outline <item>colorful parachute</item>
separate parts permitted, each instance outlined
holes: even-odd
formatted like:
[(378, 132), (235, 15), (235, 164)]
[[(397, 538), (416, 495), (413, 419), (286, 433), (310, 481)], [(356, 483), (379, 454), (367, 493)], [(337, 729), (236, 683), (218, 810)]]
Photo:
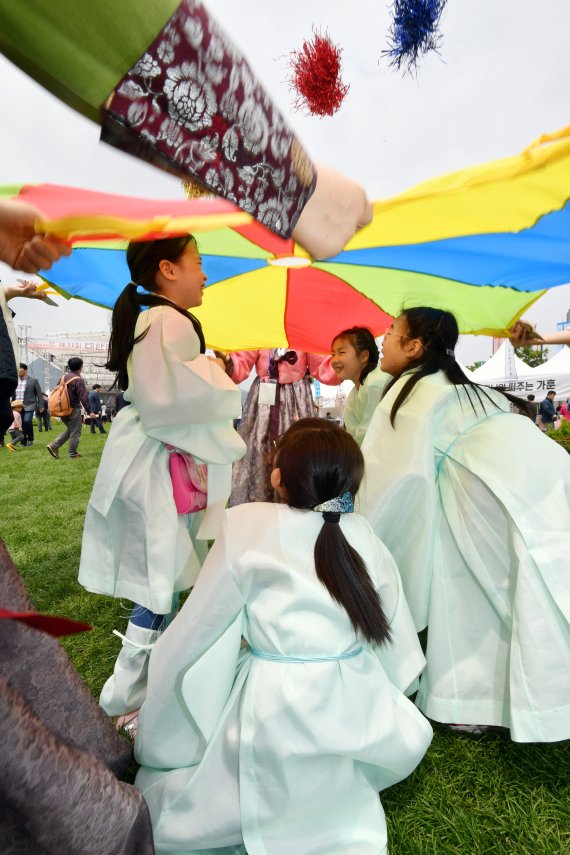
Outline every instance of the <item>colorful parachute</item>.
[(210, 345), (225, 349), (283, 346), (315, 352), (327, 352), (336, 331), (355, 324), (368, 326), (379, 335), (404, 306), (426, 304), (449, 309), (456, 314), (462, 333), (501, 335), (548, 288), (570, 282), (570, 127), (540, 138), (519, 155), (439, 177), (392, 198), (375, 203), (373, 223), (360, 231), (337, 257), (315, 262), (295, 242), (279, 238), (225, 201), (213, 200), (163, 202), (125, 198), (44, 185), (4, 189), (4, 196), (22, 196), (40, 207), (49, 221), (65, 218), (66, 222), (41, 224), (73, 238), (75, 247), (71, 257), (59, 261), (45, 277), (60, 293), (110, 307), (129, 279), (123, 251), (126, 238), (164, 235), (195, 229), (208, 281), (203, 306), (197, 310)]

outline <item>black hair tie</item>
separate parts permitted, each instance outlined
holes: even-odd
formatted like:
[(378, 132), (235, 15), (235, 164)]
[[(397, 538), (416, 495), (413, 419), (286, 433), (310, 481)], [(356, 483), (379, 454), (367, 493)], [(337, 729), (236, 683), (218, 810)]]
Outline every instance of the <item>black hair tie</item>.
[(322, 515), (325, 522), (335, 523), (339, 523), (340, 519), (340, 512), (334, 512), (326, 511), (322, 513)]

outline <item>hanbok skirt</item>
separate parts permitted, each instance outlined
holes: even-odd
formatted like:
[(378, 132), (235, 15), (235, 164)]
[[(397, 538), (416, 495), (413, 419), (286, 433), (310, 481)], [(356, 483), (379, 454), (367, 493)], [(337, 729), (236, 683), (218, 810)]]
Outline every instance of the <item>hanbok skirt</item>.
[[(273, 467), (274, 441), (270, 434), (270, 423), (273, 407), (259, 402), (260, 379), (256, 378), (251, 387), (244, 408), (239, 433), (247, 447), (246, 455), (234, 464), (232, 478), (232, 491), (229, 502), (229, 507), (250, 502), (267, 502), (278, 501), (278, 497), (270, 483), (270, 475)], [(310, 381), (305, 377), (292, 383), (280, 384), (278, 435), (282, 435), (293, 423), (303, 418), (316, 416), (316, 407), (312, 394)]]
[[(149, 806), (157, 855), (246, 855), (387, 855), (387, 830), (379, 791), (406, 777), (421, 760), (431, 740), (431, 727), (414, 705), (389, 683), (375, 655), (368, 651), (348, 661), (289, 665), (258, 660), (248, 653), (242, 655), (231, 694), (211, 737), (192, 762), (175, 769), (141, 767), (135, 780)], [(190, 710), (186, 733), (176, 735), (185, 748), (192, 743), (193, 718)], [(142, 755), (160, 757), (161, 747), (145, 744), (143, 733)]]

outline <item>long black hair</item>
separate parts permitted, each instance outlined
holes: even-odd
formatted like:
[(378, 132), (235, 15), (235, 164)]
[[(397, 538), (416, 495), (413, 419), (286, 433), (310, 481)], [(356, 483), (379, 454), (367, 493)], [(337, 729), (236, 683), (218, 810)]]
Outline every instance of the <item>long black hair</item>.
[[(113, 309), (107, 362), (105, 366), (108, 370), (116, 372), (115, 385), (124, 390), (128, 385), (127, 362), (134, 346), (144, 338), (148, 328), (135, 338), (136, 323), (142, 308), (165, 305), (176, 309), (191, 321), (199, 338), (201, 353), (205, 352), (205, 343), (200, 321), (188, 312), (156, 294), (156, 277), (161, 260), (179, 261), (189, 245), (197, 249), (195, 238), (190, 234), (180, 237), (160, 239), (147, 242), (130, 241), (126, 255), (131, 277), (131, 281), (120, 294)], [(139, 286), (149, 293), (138, 293)]]
[[(474, 393), (485, 412), (484, 397), (496, 408), (496, 404), (486, 388), (470, 380), (464, 373), (455, 357), (455, 348), (459, 334), (458, 326), (455, 316), (449, 311), (428, 307), (415, 307), (404, 310), (400, 316), (405, 319), (408, 330), (408, 339), (419, 339), (423, 346), (421, 353), (415, 360), (407, 365), (403, 371), (414, 370), (399, 392), (391, 408), (390, 419), (392, 426), (400, 406), (406, 401), (416, 384), (424, 377), (442, 370), (454, 386), (465, 386), (469, 400), (476, 413), (476, 408), (470, 392)], [(529, 407), (523, 400), (500, 389), (496, 389), (525, 413)], [(386, 395), (402, 374), (393, 377), (385, 387), (382, 397)]]
[[(293, 424), (277, 443), (275, 465), (279, 467), (288, 505), (294, 508), (308, 509), (348, 492), (354, 497), (358, 490), (364, 473), (364, 461), (359, 447), (350, 435), (329, 421), (316, 418), (304, 418)], [(346, 611), (355, 630), (359, 630), (366, 639), (379, 644), (390, 641), (390, 627), (383, 610), (380, 598), (371, 580), (363, 559), (347, 541), (338, 522), (332, 520), (330, 515), (324, 514), (324, 523), (315, 542), (314, 558), (317, 576), (332, 596)]]
[(365, 327), (353, 327), (339, 333), (334, 337), (333, 342), (339, 338), (348, 338), (358, 355), (367, 350), (369, 355), (367, 364), (362, 369), (358, 383), (363, 384), (367, 376), (378, 366), (379, 360), (379, 350), (373, 335), (371, 331)]

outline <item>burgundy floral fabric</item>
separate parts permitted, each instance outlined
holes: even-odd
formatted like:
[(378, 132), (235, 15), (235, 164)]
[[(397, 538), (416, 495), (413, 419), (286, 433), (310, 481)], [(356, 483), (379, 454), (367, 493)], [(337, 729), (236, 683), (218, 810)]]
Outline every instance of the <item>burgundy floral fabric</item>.
[(316, 184), (316, 170), (284, 119), (258, 81), (246, 60), (198, 0), (183, 0), (177, 11), (141, 58), (119, 83), (102, 108), (102, 139), (181, 177), (196, 181), (208, 190), (233, 202), (281, 237), (289, 237)]

